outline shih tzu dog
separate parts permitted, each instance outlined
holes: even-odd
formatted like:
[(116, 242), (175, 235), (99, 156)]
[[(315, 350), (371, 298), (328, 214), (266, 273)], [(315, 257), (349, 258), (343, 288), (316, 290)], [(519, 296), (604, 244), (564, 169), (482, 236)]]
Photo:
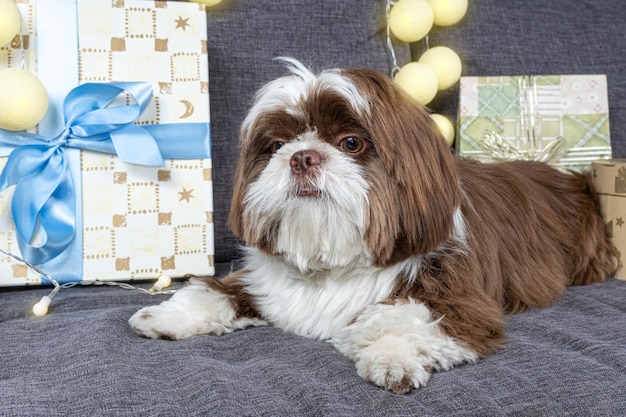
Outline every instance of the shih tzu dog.
[(244, 269), (221, 279), (193, 279), (166, 302), (141, 309), (129, 321), (138, 334), (151, 338), (181, 339), (200, 334), (223, 334), (247, 327), (268, 324), (297, 334), (328, 341), (353, 361), (359, 376), (397, 394), (426, 385), (432, 372), (483, 357), (504, 345), (504, 314), (548, 306), (570, 285), (602, 281), (614, 270), (611, 247), (588, 176), (561, 172), (541, 163), (519, 162), (484, 164), (454, 156), (425, 110), (385, 76), (366, 69), (335, 69), (315, 74), (295, 60), (285, 58), (290, 73), (267, 84), (259, 92), (241, 128), (241, 157), (237, 168), (229, 222), (235, 234), (246, 242)]

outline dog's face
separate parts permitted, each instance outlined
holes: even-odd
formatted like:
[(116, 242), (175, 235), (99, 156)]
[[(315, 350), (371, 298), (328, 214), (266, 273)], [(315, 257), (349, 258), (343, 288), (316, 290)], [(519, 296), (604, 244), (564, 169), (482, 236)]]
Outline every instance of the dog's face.
[(304, 272), (351, 266), (386, 266), (411, 256), (425, 254), (438, 248), (453, 232), (453, 215), (459, 204), (459, 190), (451, 153), (425, 110), (404, 93), (389, 78), (370, 70), (331, 70), (315, 75), (296, 61), (289, 60), (290, 74), (271, 82), (261, 89), (242, 126), (241, 135), (241, 155), (236, 173), (234, 193), (229, 220), (233, 231), (248, 244), (270, 254), (280, 256)]

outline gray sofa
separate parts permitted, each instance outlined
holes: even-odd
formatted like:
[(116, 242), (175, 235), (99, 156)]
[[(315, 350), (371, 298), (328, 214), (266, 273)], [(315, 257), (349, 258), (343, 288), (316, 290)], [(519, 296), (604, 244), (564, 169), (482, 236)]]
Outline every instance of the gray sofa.
[[(200, 336), (177, 342), (138, 338), (126, 323), (129, 317), (139, 308), (164, 299), (114, 287), (77, 287), (59, 292), (47, 317), (35, 318), (29, 310), (49, 289), (0, 289), (0, 416), (179, 416), (206, 415), (229, 416), (611, 416), (626, 415), (626, 282), (610, 279), (606, 283), (569, 289), (553, 307), (507, 317), (508, 348), (475, 364), (435, 374), (427, 387), (401, 397), (384, 391), (359, 378), (351, 362), (325, 343), (298, 337), (270, 327), (260, 327), (219, 337)], [(222, 276), (237, 262), (239, 244), (226, 227), (232, 171), (237, 157), (237, 131), (255, 89), (284, 71), (272, 58), (284, 55), (293, 56), (315, 68), (346, 66), (370, 67), (389, 74), (391, 61), (385, 45), (384, 0), (226, 0), (207, 12), (213, 144), (217, 271)], [(608, 78), (613, 156), (626, 158), (626, 11), (624, 0), (472, 0), (463, 22), (448, 28), (435, 28), (430, 35), (430, 45), (445, 45), (457, 50), (464, 62), (464, 75), (493, 75), (606, 73)], [(451, 88), (429, 105), (434, 111), (455, 115), (459, 88)], [(423, 52), (423, 43), (395, 45), (400, 64)]]

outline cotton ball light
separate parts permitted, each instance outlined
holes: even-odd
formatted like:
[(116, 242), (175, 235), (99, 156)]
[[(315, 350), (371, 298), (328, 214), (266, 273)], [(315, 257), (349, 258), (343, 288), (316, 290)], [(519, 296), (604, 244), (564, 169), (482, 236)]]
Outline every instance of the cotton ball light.
[(14, 0), (0, 0), (0, 46), (8, 45), (18, 32), (20, 27), (20, 15)]
[(466, 13), (468, 5), (468, 0), (426, 0), (432, 8), (434, 17), (434, 24), (438, 26), (448, 26), (453, 25), (460, 21)]
[(171, 279), (168, 275), (162, 274), (155, 283), (149, 290), (148, 292), (151, 294), (162, 290), (167, 287), (171, 285)]
[(45, 296), (41, 298), (39, 302), (34, 305), (32, 310), (34, 315), (40, 317), (46, 315), (47, 313), (52, 300), (49, 296)]
[(430, 66), (417, 62), (410, 62), (402, 67), (395, 75), (394, 80), (401, 88), (422, 105), (428, 104), (436, 96), (438, 83), (436, 74)]
[(400, 40), (406, 42), (415, 42), (425, 37), (432, 28), (434, 19), (433, 11), (430, 5), (424, 0), (399, 0), (390, 10), (388, 23), (392, 33)]
[(438, 46), (430, 49), (423, 53), (418, 62), (425, 64), (432, 68), (437, 76), (438, 86), (438, 90), (444, 90), (454, 85), (460, 78), (462, 70), (462, 62), (458, 55), (450, 48), (443, 46)]
[(37, 125), (46, 114), (48, 107), (48, 97), (45, 89), (39, 80), (33, 75), (27, 71), (15, 68), (0, 69), (0, 128), (12, 131), (17, 131), (26, 130)]
[(455, 135), (455, 130), (453, 125), (450, 120), (446, 117), (440, 114), (430, 114), (430, 116), (435, 123), (438, 129), (444, 138), (449, 147), (453, 146)]
[(207, 7), (211, 7), (221, 3), (222, 0), (191, 0), (189, 1), (205, 5)]

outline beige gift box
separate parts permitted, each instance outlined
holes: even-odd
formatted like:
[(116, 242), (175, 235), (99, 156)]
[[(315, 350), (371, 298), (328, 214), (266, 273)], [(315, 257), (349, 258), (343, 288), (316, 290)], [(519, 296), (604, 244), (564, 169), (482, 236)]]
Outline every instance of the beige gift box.
[(593, 161), (592, 166), (593, 180), (596, 188), (599, 194), (602, 212), (607, 228), (618, 251), (618, 269), (615, 277), (626, 281), (626, 268), (623, 267), (626, 260), (626, 159), (613, 159), (607, 160)]

